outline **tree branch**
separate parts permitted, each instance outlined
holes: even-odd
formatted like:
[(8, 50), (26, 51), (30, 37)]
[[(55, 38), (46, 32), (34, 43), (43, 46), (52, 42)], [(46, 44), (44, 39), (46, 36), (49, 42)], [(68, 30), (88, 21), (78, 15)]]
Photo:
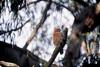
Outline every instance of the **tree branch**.
[(28, 23), (30, 20), (29, 18), (24, 24), (17, 28), (6, 31), (2, 30), (0, 30), (0, 35), (8, 33), (11, 33), (12, 31), (16, 31), (24, 27), (24, 25)]
[(74, 14), (74, 12), (71, 8), (64, 5), (60, 3), (58, 3), (54, 1), (51, 2), (57, 5), (59, 5), (64, 8), (68, 10), (73, 14)]
[(37, 34), (38, 30), (44, 23), (47, 17), (47, 12), (50, 8), (51, 4), (51, 0), (49, 0), (47, 5), (44, 11), (41, 19), (39, 24), (37, 26), (36, 24), (36, 29), (32, 32), (30, 37), (28, 39), (24, 47), (22, 48), (26, 49), (29, 44), (35, 36)]
[(75, 1), (82, 5), (82, 6), (87, 7), (89, 6), (89, 4), (81, 0), (73, 0)]
[[(68, 10), (73, 14), (74, 13), (72, 9), (71, 8), (64, 5), (60, 3), (54, 2), (56, 1), (50, 1), (53, 3), (57, 5), (59, 5), (64, 8)], [(46, 0), (36, 0), (38, 1), (34, 1), (27, 4), (27, 6), (38, 3), (38, 2), (42, 1), (49, 2)], [(21, 10), (21, 9), (26, 7), (25, 6), (24, 4), (23, 6), (18, 9)]]
[[(29, 2), (27, 5), (27, 6), (38, 3), (38, 2), (43, 1), (48, 1), (46, 0), (36, 0), (38, 1)], [(26, 7), (26, 4), (25, 4), (18, 9), (21, 10), (21, 9)]]

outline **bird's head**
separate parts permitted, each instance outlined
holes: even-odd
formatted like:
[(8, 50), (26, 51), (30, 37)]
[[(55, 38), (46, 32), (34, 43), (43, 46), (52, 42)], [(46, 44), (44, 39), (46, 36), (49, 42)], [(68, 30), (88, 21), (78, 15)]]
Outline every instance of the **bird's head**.
[(56, 27), (54, 29), (55, 32), (60, 32), (61, 31), (60, 28)]

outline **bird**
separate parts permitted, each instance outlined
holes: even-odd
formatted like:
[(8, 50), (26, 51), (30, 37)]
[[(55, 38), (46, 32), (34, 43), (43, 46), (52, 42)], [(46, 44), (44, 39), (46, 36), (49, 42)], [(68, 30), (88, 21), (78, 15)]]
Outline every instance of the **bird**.
[[(55, 27), (53, 33), (53, 43), (56, 47), (60, 45), (61, 45), (61, 44), (63, 40), (63, 31), (62, 33), (60, 28)], [(60, 52), (62, 55), (63, 51), (63, 50), (61, 50)]]

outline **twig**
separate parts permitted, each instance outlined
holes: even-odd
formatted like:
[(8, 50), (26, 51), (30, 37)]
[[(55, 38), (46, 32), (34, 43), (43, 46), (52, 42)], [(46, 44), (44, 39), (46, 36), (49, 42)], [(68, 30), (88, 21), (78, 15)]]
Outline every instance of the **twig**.
[(17, 28), (6, 31), (2, 30), (0, 30), (0, 35), (8, 33), (11, 33), (12, 31), (16, 31), (24, 27), (26, 23), (27, 24), (30, 20), (29, 18), (24, 24)]
[[(33, 1), (28, 3), (27, 6), (32, 5), (30, 4), (35, 4), (41, 1), (47, 1), (45, 0), (36, 0), (38, 1)], [(18, 9), (20, 10), (26, 7), (26, 4), (25, 4)]]

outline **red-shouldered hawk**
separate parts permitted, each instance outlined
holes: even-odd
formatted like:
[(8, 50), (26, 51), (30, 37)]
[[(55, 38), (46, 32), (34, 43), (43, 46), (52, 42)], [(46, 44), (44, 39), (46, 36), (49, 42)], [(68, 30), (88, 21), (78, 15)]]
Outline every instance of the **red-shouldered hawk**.
[[(53, 42), (55, 46), (57, 46), (61, 44), (63, 40), (63, 34), (60, 29), (61, 28), (54, 28), (53, 37)], [(60, 51), (61, 55), (63, 52), (64, 51)]]

